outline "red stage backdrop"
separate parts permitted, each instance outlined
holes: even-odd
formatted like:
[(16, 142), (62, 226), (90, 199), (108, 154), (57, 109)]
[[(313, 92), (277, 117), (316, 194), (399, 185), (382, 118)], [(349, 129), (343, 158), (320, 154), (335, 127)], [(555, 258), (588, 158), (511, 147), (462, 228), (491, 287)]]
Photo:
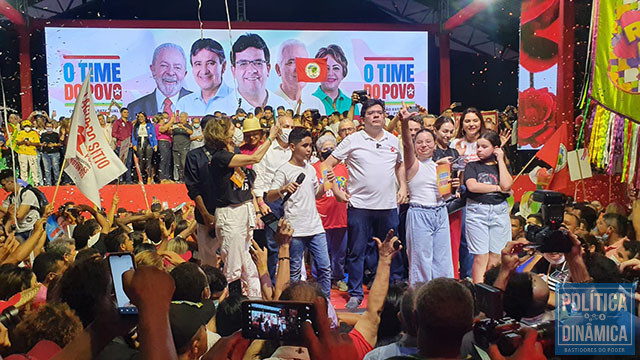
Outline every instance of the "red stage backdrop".
[[(149, 201), (151, 205), (154, 195), (161, 203), (166, 201), (170, 208), (176, 207), (183, 202), (192, 203), (187, 194), (187, 190), (184, 184), (159, 184), (145, 186)], [(119, 206), (134, 211), (147, 209), (140, 185), (118, 185)], [(66, 202), (71, 201), (77, 204), (91, 204), (91, 202), (80, 192), (76, 186), (61, 186), (58, 193), (56, 201), (56, 207)], [(103, 208), (109, 209), (116, 190), (116, 185), (109, 185), (100, 189), (100, 194)], [(53, 199), (55, 188), (53, 185), (48, 187), (39, 187), (50, 201)], [(6, 198), (7, 193), (0, 189), (2, 199)]]

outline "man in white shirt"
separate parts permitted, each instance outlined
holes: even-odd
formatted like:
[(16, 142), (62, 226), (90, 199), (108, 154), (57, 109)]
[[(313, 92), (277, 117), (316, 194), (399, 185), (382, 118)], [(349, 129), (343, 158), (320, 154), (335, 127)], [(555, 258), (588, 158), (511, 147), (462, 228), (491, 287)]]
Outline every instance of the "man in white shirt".
[[(261, 213), (264, 215), (271, 212), (278, 217), (282, 217), (284, 213), (283, 205), (281, 200), (265, 203), (264, 198), (264, 194), (269, 190), (277, 169), (291, 159), (291, 151), (288, 145), (288, 137), (294, 124), (292, 118), (286, 115), (278, 118), (278, 123), (282, 129), (282, 131), (277, 140), (273, 142), (265, 155), (260, 162), (254, 165), (253, 169), (256, 173), (256, 179), (254, 183), (254, 191)], [(278, 259), (278, 251), (279, 247), (274, 238), (274, 233), (269, 227), (265, 227), (265, 232), (268, 248), (268, 267), (271, 278), (275, 281), (275, 270)]]
[(216, 41), (212, 39), (206, 38), (196, 40), (192, 45), (190, 55), (193, 76), (200, 89), (200, 90), (183, 97), (178, 102), (178, 109), (182, 112), (186, 112), (194, 116), (203, 116), (218, 111), (233, 113), (237, 107), (237, 102), (233, 91), (230, 87), (223, 83), (223, 77), (227, 64), (222, 46)]
[[(9, 221), (17, 219), (15, 234), (20, 241), (26, 241), (30, 236), (36, 222), (40, 217), (40, 204), (36, 195), (33, 190), (27, 189), (23, 187), (18, 183), (14, 181), (14, 176), (11, 169), (5, 169), (0, 172), (0, 184), (3, 190), (9, 193), (7, 197), (0, 207), (0, 216), (3, 217), (9, 213)], [(14, 195), (17, 193), (17, 201)]]
[[(344, 265), (349, 276), (348, 281), (349, 293), (351, 297), (346, 306), (348, 310), (355, 311), (362, 301), (364, 295), (362, 287), (365, 263), (365, 254), (372, 237), (384, 238), (390, 229), (397, 231), (399, 223), (397, 204), (405, 202), (407, 195), (407, 188), (401, 152), (397, 137), (384, 130), (385, 120), (385, 103), (378, 99), (370, 99), (363, 104), (361, 114), (363, 113), (364, 129), (343, 139), (330, 156), (324, 162), (327, 167), (331, 169), (341, 161), (345, 162), (349, 172), (347, 191), (350, 195), (348, 214), (348, 254)], [(377, 264), (367, 264), (368, 269), (375, 269)], [(401, 262), (394, 263), (393, 267), (402, 267)], [(396, 178), (400, 188), (396, 193)], [(392, 273), (397, 273), (399, 269), (392, 269)]]
[[(289, 195), (288, 200), (284, 203), (285, 217), (291, 224), (294, 230), (292, 241), (290, 247), (290, 259), (291, 281), (295, 282), (300, 280), (301, 274), (301, 268), (304, 264), (303, 258), (305, 247), (313, 257), (317, 271), (317, 281), (323, 294), (328, 298), (330, 297), (331, 277), (331, 271), (326, 236), (316, 205), (315, 200), (325, 194), (324, 186), (320, 186), (314, 167), (308, 163), (313, 149), (311, 133), (303, 128), (294, 128), (289, 135), (288, 144), (292, 152), (290, 160), (279, 167), (276, 172), (267, 195), (267, 200), (285, 199)], [(334, 175), (326, 177), (328, 181), (336, 180)], [(304, 179), (298, 183), (301, 174), (305, 175)], [(279, 262), (288, 260), (285, 258), (279, 258)]]
[(237, 90), (239, 95), (243, 99), (241, 107), (248, 112), (255, 112), (256, 107), (264, 108), (267, 105), (274, 107), (286, 105), (283, 99), (270, 93), (266, 87), (271, 67), (269, 50), (265, 42), (258, 34), (248, 33), (239, 37), (232, 46), (231, 55), (231, 71), (237, 83)]

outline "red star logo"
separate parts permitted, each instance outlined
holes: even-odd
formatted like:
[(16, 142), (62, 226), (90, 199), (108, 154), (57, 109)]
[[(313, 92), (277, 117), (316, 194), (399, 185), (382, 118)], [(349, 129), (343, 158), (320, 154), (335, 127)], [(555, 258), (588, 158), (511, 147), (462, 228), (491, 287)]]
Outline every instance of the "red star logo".
[(391, 148), (390, 146), (390, 150), (393, 154), (394, 153), (396, 149), (392, 146)]

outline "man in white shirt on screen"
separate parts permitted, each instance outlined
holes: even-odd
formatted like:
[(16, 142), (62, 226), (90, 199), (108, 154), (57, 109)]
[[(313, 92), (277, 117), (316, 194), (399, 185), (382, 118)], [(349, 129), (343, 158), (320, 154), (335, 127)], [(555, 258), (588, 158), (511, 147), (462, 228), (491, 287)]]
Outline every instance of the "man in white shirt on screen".
[(277, 62), (275, 66), (276, 73), (283, 81), (273, 93), (279, 96), (287, 105), (287, 107), (296, 111), (300, 107), (299, 112), (312, 108), (321, 110), (325, 107), (316, 97), (309, 96), (302, 100), (302, 91), (306, 84), (305, 82), (298, 82), (296, 67), (296, 58), (308, 58), (309, 56), (304, 44), (298, 40), (294, 39), (289, 39), (281, 44), (278, 54)]
[(248, 113), (254, 113), (256, 107), (264, 108), (265, 106), (270, 105), (274, 108), (286, 105), (283, 99), (269, 92), (266, 87), (271, 67), (270, 62), (270, 52), (265, 42), (259, 35), (252, 33), (247, 33), (239, 37), (232, 46), (231, 55), (231, 71), (237, 82), (237, 90), (239, 95), (242, 99), (242, 103), (241, 107)]
[(192, 45), (190, 55), (190, 60), (194, 79), (200, 88), (200, 90), (184, 97), (178, 102), (178, 108), (181, 112), (185, 112), (193, 116), (203, 116), (208, 114), (212, 114), (216, 111), (220, 111), (228, 113), (233, 113), (237, 107), (237, 103), (233, 89), (226, 85), (223, 81), (223, 77), (226, 67), (226, 61), (224, 51), (220, 43), (210, 38), (197, 39)]

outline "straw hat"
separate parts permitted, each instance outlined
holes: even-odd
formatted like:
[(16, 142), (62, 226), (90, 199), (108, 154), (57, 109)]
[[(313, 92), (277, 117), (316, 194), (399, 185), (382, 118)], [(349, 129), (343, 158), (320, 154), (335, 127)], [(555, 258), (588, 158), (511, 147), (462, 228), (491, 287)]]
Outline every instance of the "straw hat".
[(258, 119), (254, 117), (252, 118), (248, 118), (243, 121), (243, 133), (251, 132), (253, 131), (262, 130)]

